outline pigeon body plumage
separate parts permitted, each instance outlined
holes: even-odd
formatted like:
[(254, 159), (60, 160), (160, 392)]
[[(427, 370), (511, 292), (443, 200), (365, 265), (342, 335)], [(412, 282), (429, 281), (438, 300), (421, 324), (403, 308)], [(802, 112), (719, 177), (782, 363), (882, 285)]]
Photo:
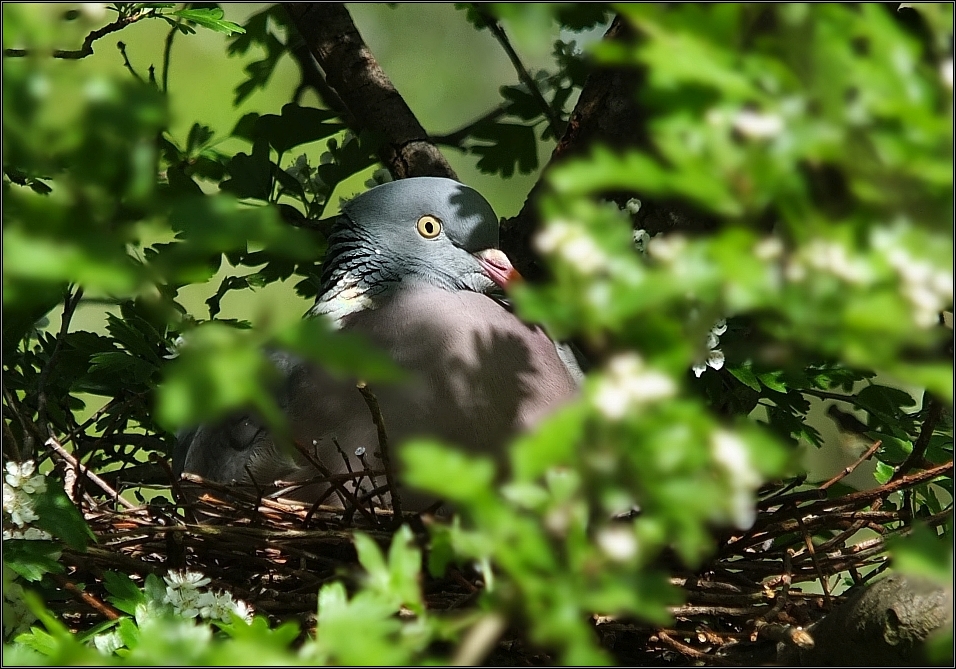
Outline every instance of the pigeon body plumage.
[[(330, 235), (319, 297), (308, 316), (327, 316), (341, 330), (361, 333), (408, 372), (406, 381), (374, 386), (387, 432), (393, 464), (404, 440), (417, 436), (435, 437), (472, 453), (490, 454), (504, 467), (504, 449), (511, 437), (527, 429), (575, 393), (580, 373), (539, 326), (527, 325), (489, 294), (518, 275), (507, 258), (498, 248), (498, 220), (488, 202), (473, 189), (448, 179), (420, 176), (377, 186), (345, 204)], [(253, 483), (263, 490), (277, 481), (307, 481), (323, 474), (381, 468), (376, 427), (354, 379), (340, 379), (289, 352), (271, 351), (270, 356), (281, 375), (276, 400), (288, 417), (293, 438), (310, 452), (312, 463), (275, 443), (261, 420), (251, 413), (235, 415), (217, 424), (201, 426), (181, 435), (174, 458), (174, 471), (194, 473), (219, 483)], [(402, 486), (402, 500), (405, 510), (423, 510), (437, 500), (427, 494)], [(326, 482), (301, 487), (289, 497), (312, 502), (327, 494)]]

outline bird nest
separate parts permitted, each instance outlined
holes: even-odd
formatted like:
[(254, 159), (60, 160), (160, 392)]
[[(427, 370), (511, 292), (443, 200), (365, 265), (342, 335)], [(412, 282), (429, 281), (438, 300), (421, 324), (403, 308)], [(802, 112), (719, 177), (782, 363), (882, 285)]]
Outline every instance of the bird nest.
[[(671, 581), (685, 591), (685, 604), (672, 608), (673, 623), (666, 627), (594, 614), (592, 620), (597, 636), (620, 663), (733, 664), (773, 661), (779, 643), (805, 649), (814, 643), (806, 628), (840, 604), (854, 587), (865, 584), (887, 568), (886, 543), (891, 536), (907, 532), (912, 519), (905, 505), (891, 502), (894, 495), (952, 473), (953, 463), (910, 471), (874, 489), (835, 495), (839, 482), (876, 451), (877, 444), (834, 478), (813, 488), (796, 479), (769, 484), (760, 492), (756, 521), (749, 531), (720, 536), (716, 553), (700, 570), (671, 569)], [(352, 537), (357, 528), (386, 545), (395, 526), (395, 517), (371, 504), (364, 508), (310, 507), (284, 503), (252, 491), (210, 483), (189, 475), (169, 483), (176, 503), (164, 499), (137, 506), (121, 500), (106, 481), (74, 466), (74, 473), (103, 489), (107, 502), (87, 494), (75, 496), (98, 542), (85, 551), (65, 550), (62, 559), (69, 569), (61, 584), (72, 597), (60, 604), (63, 615), (80, 630), (117, 614), (107, 602), (102, 580), (104, 570), (118, 570), (137, 578), (183, 568), (204, 572), (216, 587), (226, 589), (272, 619), (297, 618), (313, 627), (318, 592), (323, 583), (359, 573)], [(425, 604), (432, 610), (453, 612), (471, 607), (484, 588), (479, 574), (451, 568), (441, 579), (423, 575)], [(520, 629), (509, 629), (486, 661), (496, 664), (549, 664), (552, 659), (527, 645)], [(427, 536), (422, 516), (406, 517), (424, 543)], [(926, 521), (938, 525), (951, 513), (949, 508)]]

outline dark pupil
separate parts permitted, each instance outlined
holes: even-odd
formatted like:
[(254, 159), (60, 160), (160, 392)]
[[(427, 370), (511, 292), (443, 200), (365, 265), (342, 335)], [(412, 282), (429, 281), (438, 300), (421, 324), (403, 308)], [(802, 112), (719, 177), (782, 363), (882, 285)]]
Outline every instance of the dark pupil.
[(431, 235), (433, 232), (433, 224), (430, 222), (426, 222), (425, 225), (425, 229), (427, 234)]

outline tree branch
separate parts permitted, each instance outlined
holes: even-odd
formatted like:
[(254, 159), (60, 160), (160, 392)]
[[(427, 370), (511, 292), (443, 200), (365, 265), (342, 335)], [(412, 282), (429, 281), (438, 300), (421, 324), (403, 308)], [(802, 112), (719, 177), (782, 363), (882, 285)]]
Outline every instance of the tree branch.
[(439, 176), (457, 178), (455, 172), (434, 144), (429, 140), (426, 132), (372, 55), (342, 3), (286, 4), (286, 11), (326, 76), (324, 81), (334, 90), (360, 127), (382, 137), (384, 142), (379, 152), (382, 161), (395, 178), (418, 176)]
[(942, 414), (943, 405), (927, 394), (929, 407), (918, 437), (911, 452), (904, 462), (899, 466), (891, 478), (891, 482), (899, 480), (922, 461), (937, 424)]
[(476, 11), (497, 41), (501, 44), (518, 75), (519, 79), (528, 88), (531, 95), (540, 108), (548, 122), (554, 136), (558, 137), (562, 135), (563, 124), (549, 103), (545, 100), (533, 78), (525, 67), (502, 27), (495, 17), (487, 13), (478, 4), (472, 4)]
[[(76, 50), (55, 50), (51, 53), (53, 58), (68, 59), (81, 59), (94, 54), (93, 43), (107, 35), (118, 31), (145, 18), (153, 16), (152, 12), (143, 11), (127, 16), (121, 16), (111, 23), (88, 34), (84, 40), (80, 49)], [(22, 49), (4, 49), (4, 57), (25, 57), (32, 54), (32, 50)]]

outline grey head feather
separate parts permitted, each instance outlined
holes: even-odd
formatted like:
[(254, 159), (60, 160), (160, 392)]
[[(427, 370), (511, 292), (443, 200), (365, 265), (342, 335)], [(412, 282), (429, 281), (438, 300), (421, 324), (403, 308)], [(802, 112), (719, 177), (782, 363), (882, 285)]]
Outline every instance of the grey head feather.
[[(319, 296), (309, 315), (327, 314), (339, 325), (344, 317), (354, 312), (375, 308), (380, 299), (394, 290), (402, 282), (419, 282), (449, 290), (466, 290), (485, 292), (496, 288), (472, 253), (498, 247), (498, 219), (490, 205), (477, 191), (454, 180), (437, 177), (417, 177), (386, 183), (369, 190), (344, 204), (329, 236), (329, 248), (324, 264)], [(417, 221), (428, 214), (441, 221), (441, 233), (428, 240), (418, 232)]]

